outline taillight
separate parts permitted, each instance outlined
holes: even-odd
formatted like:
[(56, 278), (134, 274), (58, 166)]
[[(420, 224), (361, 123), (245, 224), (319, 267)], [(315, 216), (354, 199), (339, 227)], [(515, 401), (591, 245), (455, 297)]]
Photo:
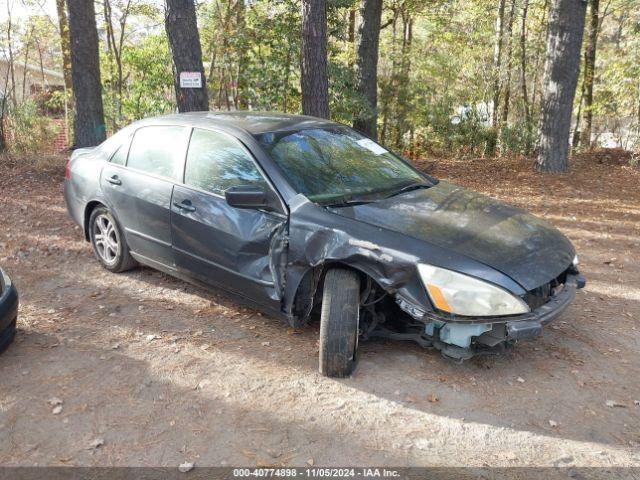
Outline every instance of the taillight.
[(70, 159), (67, 159), (65, 169), (65, 179), (69, 180), (71, 179), (70, 164)]

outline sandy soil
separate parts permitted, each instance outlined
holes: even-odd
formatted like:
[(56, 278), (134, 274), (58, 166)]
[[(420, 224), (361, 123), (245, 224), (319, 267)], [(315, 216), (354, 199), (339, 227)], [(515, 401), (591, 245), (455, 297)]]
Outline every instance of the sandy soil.
[(325, 379), (317, 373), (317, 324), (296, 333), (276, 320), (240, 306), (217, 292), (208, 292), (144, 267), (118, 276), (101, 269), (77, 227), (68, 219), (61, 194), (63, 168), (4, 167), (0, 180), (0, 264), (9, 271), (22, 295), (17, 342), (0, 358), (0, 465), (114, 465), (175, 466), (187, 460), (204, 465), (378, 465), (411, 466), (484, 465), (640, 466), (640, 191), (640, 171), (614, 155), (604, 153), (577, 158), (569, 175), (553, 178), (533, 173), (525, 160), (421, 161), (420, 166), (437, 175), (527, 208), (551, 221), (575, 242), (588, 284), (571, 307), (537, 342), (525, 343), (502, 356), (476, 359), (459, 366), (413, 344), (373, 341), (362, 345), (362, 360), (354, 377), (344, 380)]

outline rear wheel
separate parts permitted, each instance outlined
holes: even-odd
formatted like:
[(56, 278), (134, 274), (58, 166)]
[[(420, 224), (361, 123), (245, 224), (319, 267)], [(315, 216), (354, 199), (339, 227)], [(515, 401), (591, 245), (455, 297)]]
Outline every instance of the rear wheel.
[(321, 314), (319, 370), (321, 374), (330, 377), (346, 377), (352, 373), (357, 363), (358, 335), (360, 296), (360, 280), (358, 274), (353, 271), (344, 269), (332, 269), (325, 274)]
[(118, 273), (128, 270), (136, 266), (136, 262), (131, 256), (123, 233), (112, 214), (105, 207), (99, 206), (92, 211), (89, 222), (89, 226), (90, 238), (94, 251), (96, 257), (107, 270)]

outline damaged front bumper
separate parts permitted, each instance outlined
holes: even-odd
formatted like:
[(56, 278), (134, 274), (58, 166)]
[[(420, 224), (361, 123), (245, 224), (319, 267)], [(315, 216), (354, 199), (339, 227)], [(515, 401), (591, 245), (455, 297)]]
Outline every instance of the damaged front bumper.
[(501, 344), (537, 338), (541, 333), (543, 325), (547, 324), (564, 312), (573, 300), (577, 290), (584, 287), (585, 283), (584, 276), (577, 274), (568, 274), (561, 291), (549, 299), (545, 304), (526, 314), (505, 317), (473, 318), (452, 318), (436, 312), (426, 312), (422, 318), (426, 321), (425, 334), (444, 355), (460, 360), (470, 358), (479, 351), (489, 349)]

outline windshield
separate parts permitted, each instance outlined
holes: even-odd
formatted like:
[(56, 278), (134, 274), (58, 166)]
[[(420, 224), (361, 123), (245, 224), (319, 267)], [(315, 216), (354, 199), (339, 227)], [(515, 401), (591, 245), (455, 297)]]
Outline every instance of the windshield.
[(417, 172), (403, 161), (383, 147), (347, 127), (337, 127), (306, 129), (289, 132), (270, 132), (259, 135), (258, 139), (261, 144), (279, 166), (296, 191), (303, 194), (312, 201), (320, 203), (330, 203), (340, 200), (351, 200), (364, 199), (378, 193), (380, 198), (387, 193), (412, 184), (431, 184), (427, 178)]

